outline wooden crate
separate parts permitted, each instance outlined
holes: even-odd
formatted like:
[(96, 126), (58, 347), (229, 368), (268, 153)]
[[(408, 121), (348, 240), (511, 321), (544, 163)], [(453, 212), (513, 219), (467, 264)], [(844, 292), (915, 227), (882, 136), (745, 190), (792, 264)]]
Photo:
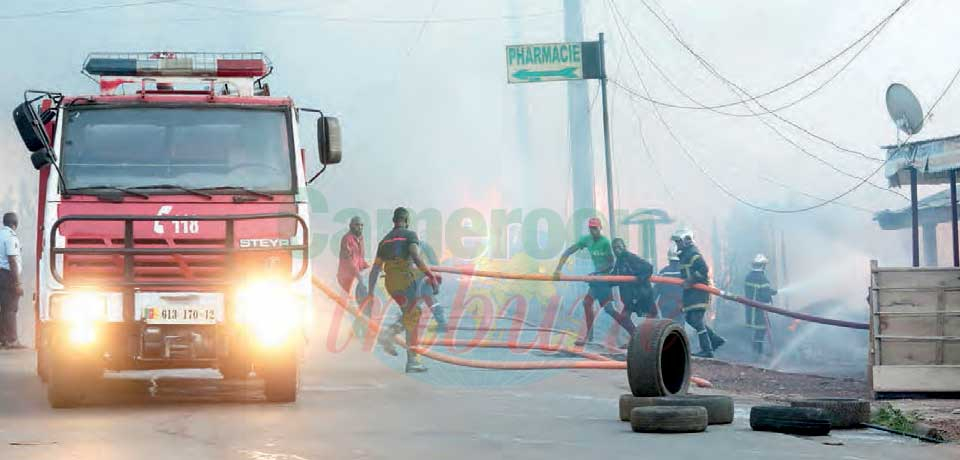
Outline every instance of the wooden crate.
[(870, 314), (869, 379), (875, 396), (881, 397), (885, 394), (960, 393), (960, 268), (880, 268), (876, 261), (871, 261)]

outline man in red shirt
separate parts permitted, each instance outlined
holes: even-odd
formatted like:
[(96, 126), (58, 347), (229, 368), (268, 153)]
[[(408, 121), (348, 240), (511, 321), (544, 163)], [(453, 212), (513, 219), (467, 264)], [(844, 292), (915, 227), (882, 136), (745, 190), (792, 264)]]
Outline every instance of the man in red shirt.
[[(341, 238), (339, 260), (337, 276), (337, 280), (341, 287), (348, 295), (353, 291), (355, 299), (359, 302), (367, 297), (368, 290), (361, 276), (363, 270), (369, 269), (369, 264), (365, 261), (363, 234), (364, 224), (358, 216), (353, 216), (349, 223), (349, 231)], [(355, 330), (358, 336), (363, 334), (364, 327), (363, 321), (355, 321)], [(361, 306), (361, 311), (365, 313), (372, 307), (372, 302)], [(357, 285), (354, 291), (354, 281)]]

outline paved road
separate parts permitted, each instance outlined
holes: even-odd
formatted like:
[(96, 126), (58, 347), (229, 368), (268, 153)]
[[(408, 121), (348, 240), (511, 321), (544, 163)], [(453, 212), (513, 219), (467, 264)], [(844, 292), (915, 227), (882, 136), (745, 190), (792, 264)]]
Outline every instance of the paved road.
[[(203, 371), (178, 373), (176, 378), (154, 378), (156, 374), (135, 374), (136, 379), (109, 379), (85, 407), (67, 410), (48, 409), (41, 384), (33, 374), (33, 352), (0, 351), (0, 459), (143, 459), (196, 458), (270, 460), (330, 459), (518, 458), (531, 459), (585, 458), (705, 458), (709, 453), (719, 459), (864, 459), (931, 460), (960, 458), (957, 447), (930, 446), (870, 431), (838, 432), (828, 438), (805, 438), (749, 431), (746, 405), (738, 406), (735, 425), (711, 427), (707, 433), (683, 435), (644, 435), (632, 433), (628, 425), (617, 420), (616, 399), (626, 388), (623, 374), (612, 371), (560, 371), (548, 374), (494, 372), (456, 368), (431, 363), (431, 372), (419, 379), (398, 373), (399, 362), (353, 348), (332, 354), (321, 341), (316, 341), (305, 372), (300, 402), (280, 406), (263, 402), (258, 382), (237, 386), (211, 379), (217, 375)], [(843, 446), (824, 445), (824, 439)]]

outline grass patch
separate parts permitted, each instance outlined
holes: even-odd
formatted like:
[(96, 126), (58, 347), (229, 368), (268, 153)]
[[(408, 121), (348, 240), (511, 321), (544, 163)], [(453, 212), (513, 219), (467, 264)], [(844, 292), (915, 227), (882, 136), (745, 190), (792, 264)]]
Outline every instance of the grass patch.
[(889, 404), (886, 404), (878, 409), (872, 416), (871, 423), (878, 425), (884, 426), (891, 429), (903, 432), (913, 432), (915, 423), (917, 422), (917, 418), (913, 415), (904, 414), (901, 410), (896, 408)]

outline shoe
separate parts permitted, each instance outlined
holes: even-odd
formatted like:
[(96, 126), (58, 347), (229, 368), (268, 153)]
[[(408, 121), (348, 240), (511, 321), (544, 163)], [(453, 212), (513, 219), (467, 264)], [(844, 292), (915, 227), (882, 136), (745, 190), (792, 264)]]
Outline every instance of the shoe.
[(5, 348), (14, 350), (15, 349), (24, 349), (28, 348), (24, 345), (17, 341), (16, 342), (10, 343), (5, 346), (7, 347)]
[(0, 342), (0, 350), (8, 349), (7, 348), (7, 344), (4, 342)]
[(392, 340), (387, 336), (381, 334), (378, 338), (378, 342), (386, 353), (391, 356), (398, 356), (398, 352)]
[(702, 358), (713, 358), (714, 356), (713, 352), (711, 351), (699, 351), (701, 352), (693, 353), (692, 356)]
[(419, 363), (411, 364), (409, 362), (406, 366), (405, 371), (407, 373), (423, 373), (429, 371), (423, 364)]
[(714, 350), (722, 346), (726, 343), (726, 340), (722, 337), (718, 335), (715, 335), (711, 340)]

